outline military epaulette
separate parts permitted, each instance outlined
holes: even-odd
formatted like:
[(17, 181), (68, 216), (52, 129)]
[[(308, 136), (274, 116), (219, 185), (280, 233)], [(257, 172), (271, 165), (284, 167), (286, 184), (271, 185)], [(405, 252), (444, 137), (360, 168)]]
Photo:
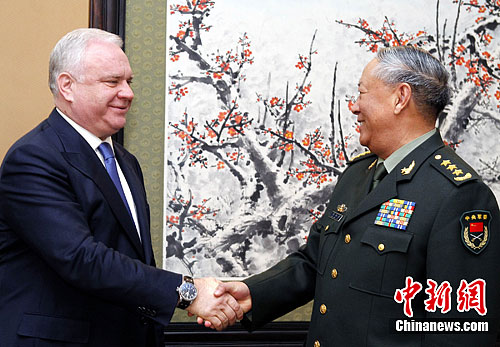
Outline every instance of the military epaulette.
[(358, 161), (358, 160), (366, 158), (371, 156), (375, 154), (370, 153), (372, 152), (371, 151), (368, 151), (364, 152), (355, 156), (349, 160), (348, 164), (352, 164), (354, 162)]
[(458, 186), (466, 182), (479, 179), (479, 175), (464, 162), (459, 159), (456, 155), (446, 155), (449, 153), (436, 153), (430, 164), (456, 185)]

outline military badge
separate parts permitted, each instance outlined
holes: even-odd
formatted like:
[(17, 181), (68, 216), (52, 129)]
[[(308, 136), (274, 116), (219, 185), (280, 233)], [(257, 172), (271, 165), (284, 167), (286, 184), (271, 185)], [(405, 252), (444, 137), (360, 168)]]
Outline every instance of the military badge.
[(346, 212), (348, 208), (347, 207), (345, 204), (342, 204), (337, 206), (337, 211), (341, 213), (342, 213)]
[(461, 237), (465, 247), (475, 254), (482, 252), (489, 242), (490, 234), (490, 228), (491, 215), (489, 211), (475, 210), (466, 212), (460, 217), (461, 229)]
[(406, 230), (410, 219), (415, 208), (415, 202), (398, 199), (391, 199), (381, 205), (374, 224), (394, 228), (401, 230)]
[(329, 218), (333, 219), (334, 221), (339, 222), (343, 219), (344, 215), (342, 214), (347, 211), (348, 207), (344, 204), (341, 204), (337, 206), (337, 211), (332, 211), (329, 216)]

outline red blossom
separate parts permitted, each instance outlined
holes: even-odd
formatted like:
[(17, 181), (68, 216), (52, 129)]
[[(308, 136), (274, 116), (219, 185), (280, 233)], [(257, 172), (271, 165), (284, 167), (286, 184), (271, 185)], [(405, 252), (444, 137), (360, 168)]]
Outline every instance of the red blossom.
[(350, 99), (348, 102), (348, 108), (352, 113), (352, 108), (355, 102), (353, 99)]
[(217, 136), (217, 135), (213, 130), (209, 130), (208, 135), (210, 138), (213, 138)]
[(273, 97), (270, 101), (270, 105), (273, 106), (274, 106), (279, 102), (279, 98), (275, 97)]
[(228, 111), (222, 111), (224, 112), (220, 112), (218, 116), (218, 120), (221, 122), (223, 122), (225, 119), (227, 112)]
[(303, 110), (303, 106), (300, 104), (296, 104), (298, 105), (295, 105), (293, 109), (297, 112), (301, 112), (299, 111)]

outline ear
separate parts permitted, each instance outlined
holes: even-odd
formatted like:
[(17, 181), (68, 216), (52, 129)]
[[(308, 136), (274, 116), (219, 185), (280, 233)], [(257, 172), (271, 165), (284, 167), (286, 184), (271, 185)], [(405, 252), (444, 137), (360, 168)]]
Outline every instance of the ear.
[(401, 113), (402, 110), (407, 107), (411, 99), (412, 95), (412, 91), (411, 86), (407, 83), (400, 83), (396, 88), (394, 92), (395, 96), (394, 113), (397, 114)]
[(67, 72), (63, 72), (58, 76), (57, 80), (57, 84), (59, 93), (65, 100), (69, 102), (73, 102), (74, 101), (73, 92), (74, 94), (75, 81), (72, 76), (68, 73)]

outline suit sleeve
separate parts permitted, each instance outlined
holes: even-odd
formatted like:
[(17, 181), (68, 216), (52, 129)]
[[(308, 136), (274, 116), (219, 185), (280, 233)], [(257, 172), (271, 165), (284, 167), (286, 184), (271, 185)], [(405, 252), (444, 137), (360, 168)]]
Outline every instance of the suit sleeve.
[[(500, 215), (495, 197), (485, 184), (480, 181), (472, 181), (452, 190), (440, 210), (430, 233), (427, 249), (426, 270), (426, 278), (434, 280), (438, 285), (445, 281), (449, 282), (452, 288), (451, 295), (451, 311), (443, 315), (439, 307), (435, 312), (427, 312), (428, 317), (452, 319), (456, 317), (478, 321), (486, 319), (489, 324), (489, 333), (439, 334), (430, 334), (425, 337), (426, 345), (435, 346), (494, 346), (500, 313), (500, 278), (498, 270), (500, 266)], [(463, 215), (492, 215), (489, 221), (482, 220), (483, 230), (487, 232), (488, 241), (478, 254), (470, 249), (463, 240), (463, 234), (466, 227), (460, 221)], [(478, 280), (484, 280), (486, 285), (485, 304), (487, 311), (484, 316), (478, 312), (480, 295), (476, 296), (473, 291), (461, 291), (463, 295), (459, 295), (459, 289), (463, 279), (468, 284)], [(459, 312), (457, 308), (460, 302), (470, 304), (469, 309), (464, 305)]]
[(82, 197), (76, 195), (68, 177), (67, 169), (61, 164), (63, 160), (60, 153), (49, 146), (42, 147), (27, 144), (19, 146), (8, 154), (3, 164), (0, 179), (0, 206), (7, 225), (30, 249), (35, 251), (41, 259), (67, 283), (87, 293), (115, 303), (141, 314), (145, 315), (162, 324), (167, 325), (174, 311), (177, 301), (176, 288), (181, 281), (180, 275), (152, 267), (122, 254), (95, 240), (93, 235), (97, 230), (91, 230), (85, 214), (79, 201)]

